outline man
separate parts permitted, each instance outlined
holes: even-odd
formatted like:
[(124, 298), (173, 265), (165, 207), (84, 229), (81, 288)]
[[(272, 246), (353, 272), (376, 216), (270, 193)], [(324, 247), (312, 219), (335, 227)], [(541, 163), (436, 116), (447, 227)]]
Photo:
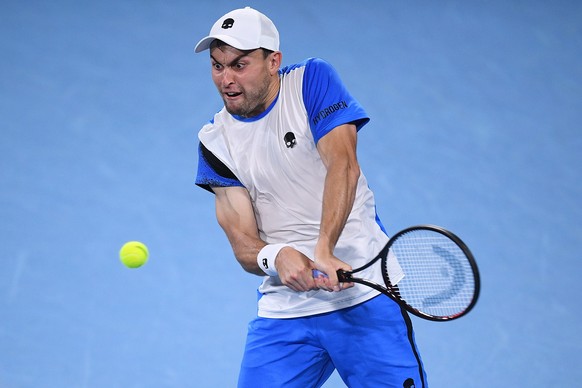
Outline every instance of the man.
[[(281, 68), (282, 54), (279, 50), (279, 34), (271, 19), (249, 7), (228, 12), (214, 24), (208, 36), (198, 42), (195, 52), (209, 50), (212, 77), (225, 106), (199, 133), (199, 163), (196, 184), (214, 193), (217, 219), (229, 240), (236, 258), (245, 271), (265, 277), (259, 289), (258, 316), (250, 324), (239, 380), (239, 387), (320, 387), (336, 368), (348, 387), (381, 387), (426, 386), (426, 379), (408, 316), (396, 303), (365, 286), (339, 283), (335, 271), (359, 267), (379, 254), (389, 240), (376, 215), (374, 198), (360, 169), (356, 154), (357, 133), (369, 120), (364, 110), (349, 93), (332, 67), (321, 59), (311, 58), (301, 63)], [(380, 269), (370, 268), (361, 276), (381, 282)], [(314, 269), (328, 275), (314, 276)]]

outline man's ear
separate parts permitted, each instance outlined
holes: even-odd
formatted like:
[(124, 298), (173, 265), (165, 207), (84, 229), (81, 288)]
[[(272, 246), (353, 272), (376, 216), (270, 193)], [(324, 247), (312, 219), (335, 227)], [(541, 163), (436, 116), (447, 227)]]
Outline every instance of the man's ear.
[(276, 51), (272, 53), (271, 54), (269, 58), (269, 66), (270, 74), (275, 76), (278, 72), (280, 68), (282, 61), (282, 54), (280, 51)]

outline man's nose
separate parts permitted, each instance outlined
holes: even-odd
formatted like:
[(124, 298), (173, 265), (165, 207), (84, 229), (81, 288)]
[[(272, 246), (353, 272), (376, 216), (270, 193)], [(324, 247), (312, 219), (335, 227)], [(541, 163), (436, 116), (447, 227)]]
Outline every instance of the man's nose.
[(227, 86), (233, 83), (234, 83), (234, 73), (230, 68), (226, 67), (224, 68), (222, 75), (222, 84), (223, 86)]

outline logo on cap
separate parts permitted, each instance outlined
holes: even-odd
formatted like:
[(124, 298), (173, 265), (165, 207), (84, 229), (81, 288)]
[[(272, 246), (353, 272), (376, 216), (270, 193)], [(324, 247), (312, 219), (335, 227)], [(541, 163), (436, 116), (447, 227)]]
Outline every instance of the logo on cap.
[(224, 20), (222, 25), (222, 29), (228, 29), (233, 27), (234, 23), (234, 19), (230, 18), (228, 18)]

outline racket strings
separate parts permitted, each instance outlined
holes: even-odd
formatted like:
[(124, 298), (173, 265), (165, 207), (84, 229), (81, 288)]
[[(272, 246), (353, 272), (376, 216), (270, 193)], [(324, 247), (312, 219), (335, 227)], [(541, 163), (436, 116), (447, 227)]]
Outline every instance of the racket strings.
[[(450, 238), (435, 231), (418, 229), (398, 236), (394, 241), (390, 249), (395, 256), (404, 273), (404, 278), (396, 284), (397, 291), (405, 302), (415, 309), (434, 316), (448, 317), (457, 315), (465, 310), (471, 303), (474, 297), (475, 281), (471, 265), (462, 249)], [(388, 269), (384, 266), (385, 277), (389, 276)]]

